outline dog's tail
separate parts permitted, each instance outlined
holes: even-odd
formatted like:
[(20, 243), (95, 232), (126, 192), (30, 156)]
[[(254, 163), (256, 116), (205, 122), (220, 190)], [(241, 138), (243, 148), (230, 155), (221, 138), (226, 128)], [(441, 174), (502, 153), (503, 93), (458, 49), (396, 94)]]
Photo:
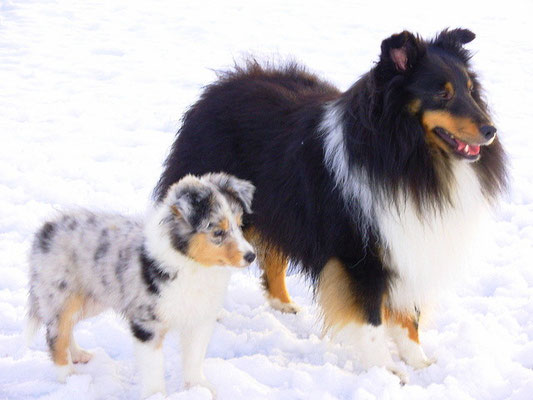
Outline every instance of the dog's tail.
[(36, 300), (31, 292), (28, 301), (28, 310), (26, 316), (26, 321), (24, 329), (25, 342), (28, 347), (33, 343), (33, 339), (40, 328), (42, 322), (38, 314), (38, 305)]

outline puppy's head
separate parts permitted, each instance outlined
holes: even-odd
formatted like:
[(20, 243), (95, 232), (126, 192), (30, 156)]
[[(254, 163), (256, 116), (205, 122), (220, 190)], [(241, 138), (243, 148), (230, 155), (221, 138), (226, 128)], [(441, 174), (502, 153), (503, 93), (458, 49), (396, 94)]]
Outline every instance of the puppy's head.
[(244, 239), (241, 228), (242, 222), (242, 216), (244, 212), (250, 213), (254, 187), (251, 183), (223, 173), (205, 174), (200, 177), (188, 175), (170, 187), (163, 202), (169, 215), (162, 221), (168, 230), (172, 246), (177, 250), (205, 266), (224, 265), (236, 267), (245, 267), (255, 260), (255, 254), (251, 245)]

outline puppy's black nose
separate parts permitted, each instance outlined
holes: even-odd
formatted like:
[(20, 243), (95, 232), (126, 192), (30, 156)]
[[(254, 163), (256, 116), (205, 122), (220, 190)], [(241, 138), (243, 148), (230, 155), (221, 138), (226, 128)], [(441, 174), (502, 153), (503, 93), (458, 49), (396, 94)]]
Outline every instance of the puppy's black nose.
[(251, 263), (255, 260), (256, 256), (253, 252), (247, 252), (243, 257), (246, 262)]
[(488, 140), (492, 139), (495, 135), (497, 130), (494, 126), (489, 125), (485, 125), (480, 128), (480, 131), (484, 137)]

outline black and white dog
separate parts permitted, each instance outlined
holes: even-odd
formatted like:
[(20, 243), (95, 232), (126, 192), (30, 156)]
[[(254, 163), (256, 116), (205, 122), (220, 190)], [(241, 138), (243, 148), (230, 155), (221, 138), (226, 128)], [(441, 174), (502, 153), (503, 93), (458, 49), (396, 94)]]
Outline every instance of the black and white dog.
[(474, 254), (486, 215), (506, 186), (506, 157), (483, 97), (483, 91), (465, 46), (476, 37), (468, 29), (447, 29), (427, 41), (405, 30), (382, 41), (378, 62), (344, 93), (298, 64), (262, 65), (254, 60), (221, 74), (219, 79), (206, 87), (197, 102), (187, 111), (154, 194), (160, 201), (169, 186), (186, 175), (220, 170), (251, 182), (256, 186), (254, 213), (245, 219), (244, 234), (255, 246), (271, 306), (288, 313), (297, 311), (284, 283), (288, 260), (309, 278), (323, 312), (325, 329), (352, 344), (363, 367), (382, 366), (402, 376), (389, 351), (388, 338), (393, 339), (404, 362), (418, 369), (430, 364), (418, 340), (418, 317), (439, 300), (437, 295), (460, 277), (468, 254)]
[(97, 314), (107, 308), (112, 308), (127, 319), (135, 339), (135, 347), (141, 378), (142, 396), (146, 397), (157, 392), (165, 392), (162, 342), (168, 330), (175, 329), (179, 331), (182, 348), (183, 372), (186, 387), (199, 384), (215, 392), (203, 373), (202, 364), (214, 325), (222, 304), (232, 269), (222, 266), (245, 267), (256, 259), (252, 247), (244, 238), (240, 226), (243, 212), (250, 212), (254, 188), (250, 183), (219, 172), (200, 177), (188, 176), (170, 187), (163, 201), (159, 203), (144, 222), (114, 214), (97, 214), (86, 210), (62, 215), (46, 224), (37, 232), (30, 254), (30, 271), (29, 318), (33, 327), (45, 324), (47, 341), (54, 364), (58, 367), (58, 378), (63, 381), (73, 370), (72, 363), (87, 363), (92, 356), (76, 344), (72, 333), (74, 325), (80, 320)]

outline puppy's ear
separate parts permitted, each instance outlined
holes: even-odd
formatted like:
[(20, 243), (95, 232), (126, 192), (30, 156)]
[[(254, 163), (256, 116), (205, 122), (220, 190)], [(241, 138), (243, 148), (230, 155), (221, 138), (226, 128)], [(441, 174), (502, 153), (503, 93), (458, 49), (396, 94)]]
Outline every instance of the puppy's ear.
[(390, 72), (405, 73), (409, 72), (416, 63), (421, 55), (421, 50), (420, 41), (411, 33), (407, 31), (404, 31), (400, 33), (393, 35), (382, 42), (380, 60), (378, 64), (382, 70), (387, 70)]
[(187, 176), (170, 187), (165, 200), (165, 204), (169, 206), (171, 211), (175, 216), (184, 220), (192, 229), (197, 229), (203, 225), (208, 221), (211, 210), (213, 193), (211, 188), (202, 183), (199, 179), (191, 176)]
[(226, 196), (231, 200), (238, 202), (246, 213), (252, 213), (252, 209), (251, 207), (255, 190), (255, 186), (249, 182), (224, 173), (213, 173), (205, 175), (205, 179), (213, 184)]
[(459, 28), (454, 30), (445, 29), (433, 40), (431, 44), (435, 46), (454, 53), (466, 62), (471, 58), (471, 54), (462, 46), (474, 40), (476, 36), (473, 32), (467, 29)]

